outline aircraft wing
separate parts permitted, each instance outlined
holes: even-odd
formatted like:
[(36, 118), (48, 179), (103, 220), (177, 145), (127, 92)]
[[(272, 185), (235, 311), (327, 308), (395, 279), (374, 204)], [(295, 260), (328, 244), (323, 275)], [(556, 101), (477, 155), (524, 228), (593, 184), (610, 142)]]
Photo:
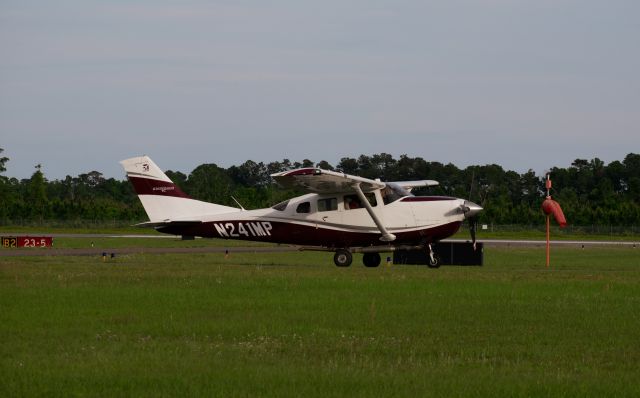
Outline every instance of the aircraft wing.
[(285, 188), (302, 188), (309, 192), (326, 194), (333, 193), (351, 193), (355, 192), (354, 186), (359, 185), (362, 192), (369, 192), (386, 187), (385, 183), (378, 181), (333, 171), (325, 170), (317, 168), (304, 168), (272, 174), (271, 177), (280, 185)]
[(414, 188), (425, 187), (435, 186), (439, 185), (439, 182), (434, 180), (420, 180), (416, 181), (406, 181), (392, 182), (395, 184), (400, 186), (409, 192)]

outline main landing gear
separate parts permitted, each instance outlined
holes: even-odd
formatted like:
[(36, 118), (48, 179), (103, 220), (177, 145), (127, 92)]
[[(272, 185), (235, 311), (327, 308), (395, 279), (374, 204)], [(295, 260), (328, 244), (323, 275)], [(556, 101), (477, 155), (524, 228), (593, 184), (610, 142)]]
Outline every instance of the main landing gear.
[[(387, 251), (399, 250), (414, 251), (426, 251), (426, 260), (423, 256), (419, 256), (424, 259), (415, 264), (425, 264), (430, 268), (439, 268), (442, 263), (441, 259), (434, 249), (433, 245), (429, 243), (424, 243), (423, 245), (415, 246), (402, 246), (390, 248), (386, 247)], [(347, 248), (342, 248), (338, 249), (335, 249), (334, 262), (337, 267), (349, 267), (352, 263), (353, 259), (353, 255), (351, 250)], [(381, 255), (377, 252), (367, 251), (371, 248), (366, 248), (366, 251), (361, 248), (354, 248), (354, 251), (359, 252), (364, 252), (362, 257), (364, 266), (369, 267), (378, 267), (381, 263)], [(385, 252), (385, 250), (380, 251)]]
[(364, 253), (363, 256), (363, 262), (366, 267), (376, 267), (380, 265), (381, 261), (381, 257), (379, 253)]
[[(338, 249), (335, 253), (334, 258), (334, 262), (336, 266), (341, 267), (347, 267), (351, 265), (353, 258), (352, 254), (349, 250), (345, 249)], [(379, 253), (363, 253), (363, 262), (366, 267), (375, 267), (379, 266), (381, 262), (381, 258)]]
[(345, 249), (338, 249), (335, 253), (334, 258), (334, 262), (336, 266), (341, 267), (347, 267), (351, 265), (352, 261), (352, 255), (350, 251)]

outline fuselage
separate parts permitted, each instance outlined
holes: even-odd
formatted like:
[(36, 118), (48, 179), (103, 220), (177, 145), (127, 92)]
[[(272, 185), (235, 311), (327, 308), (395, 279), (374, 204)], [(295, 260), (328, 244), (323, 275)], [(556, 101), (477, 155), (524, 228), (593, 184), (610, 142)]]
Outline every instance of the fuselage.
[[(308, 246), (320, 246), (330, 248), (339, 248), (377, 246), (385, 243), (380, 241), (380, 231), (356, 195), (350, 194), (307, 194), (281, 203), (270, 208), (201, 216), (202, 223), (184, 225), (176, 224), (157, 228), (161, 232), (173, 234), (199, 236), (211, 238), (236, 239)], [(441, 196), (407, 196), (401, 197), (390, 195), (382, 189), (366, 193), (367, 199), (373, 210), (387, 228), (396, 238), (391, 244), (396, 245), (422, 245), (438, 241), (456, 233), (465, 217), (461, 207), (466, 201), (457, 198)]]

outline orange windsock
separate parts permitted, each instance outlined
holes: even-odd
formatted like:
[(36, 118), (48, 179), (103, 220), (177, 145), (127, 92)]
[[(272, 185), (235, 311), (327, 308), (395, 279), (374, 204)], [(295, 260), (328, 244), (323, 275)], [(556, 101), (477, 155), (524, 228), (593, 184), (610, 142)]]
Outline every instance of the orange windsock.
[(562, 228), (566, 227), (567, 224), (566, 219), (560, 206), (559, 203), (553, 200), (549, 197), (547, 197), (542, 204), (542, 209), (546, 215), (552, 214), (559, 225)]

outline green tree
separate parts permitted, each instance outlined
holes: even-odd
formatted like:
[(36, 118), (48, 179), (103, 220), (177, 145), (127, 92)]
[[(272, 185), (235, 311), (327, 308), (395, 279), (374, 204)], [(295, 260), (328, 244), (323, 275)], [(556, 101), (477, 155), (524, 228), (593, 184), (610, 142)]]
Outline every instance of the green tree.
[(35, 218), (39, 218), (41, 220), (48, 215), (48, 208), (49, 202), (46, 191), (46, 181), (41, 170), (42, 166), (39, 164), (35, 166), (36, 170), (30, 179), (28, 184), (26, 206), (28, 206), (28, 214)]
[(227, 173), (232, 179), (235, 184), (251, 187), (255, 187), (267, 185), (270, 181), (270, 177), (266, 166), (261, 162), (259, 163), (249, 160), (238, 166), (233, 166), (228, 169)]
[(226, 172), (227, 171), (214, 164), (203, 164), (194, 169), (189, 176), (187, 181), (188, 193), (195, 198), (204, 201), (227, 205), (236, 205), (231, 198), (231, 194), (233, 187), (233, 181)]
[(625, 171), (627, 182), (629, 195), (632, 200), (639, 204), (640, 204), (640, 154), (636, 154), (630, 153), (625, 158), (623, 162), (626, 170)]
[(353, 174), (351, 175), (358, 174), (359, 169), (358, 160), (351, 158), (346, 158), (346, 157), (341, 159), (336, 168), (337, 170), (347, 174)]
[(322, 168), (321, 169), (333, 171), (334, 169), (332, 165), (326, 161), (324, 160), (323, 160), (316, 164), (317, 169), (318, 168)]
[[(8, 157), (0, 157), (0, 173), (4, 173), (6, 170), (5, 164), (10, 160)], [(0, 148), (0, 154), (5, 151), (3, 148)]]
[(373, 155), (370, 159), (371, 174), (373, 178), (379, 178), (383, 180), (388, 181), (398, 180), (397, 165), (397, 161), (390, 154), (384, 153)]
[(627, 181), (625, 173), (625, 166), (621, 162), (616, 160), (608, 164), (605, 169), (605, 174), (607, 178), (611, 181), (614, 190), (616, 194), (624, 195), (627, 188), (628, 188)]
[[(4, 218), (8, 216), (9, 212), (10, 205), (10, 194), (8, 179), (7, 177), (0, 175), (0, 217)], [(5, 164), (9, 161), (9, 157), (0, 157), (0, 173), (4, 173), (6, 170)], [(5, 150), (0, 147), (0, 154)]]
[(179, 171), (175, 171), (169, 170), (165, 172), (165, 173), (169, 179), (171, 179), (178, 187), (184, 191), (186, 191), (187, 179), (187, 175)]
[[(498, 165), (470, 166), (462, 170), (450, 163), (428, 162), (422, 158), (403, 155), (397, 160), (387, 153), (361, 155), (356, 158), (343, 157), (335, 168), (345, 173), (391, 181), (423, 179), (433, 179), (440, 182), (439, 186), (414, 191), (418, 195), (446, 195), (472, 199), (486, 209), (480, 216), (483, 221), (497, 223), (534, 224), (543, 222), (540, 205), (544, 195), (544, 176), (538, 176), (531, 170), (521, 174), (505, 170)], [(0, 175), (0, 217), (5, 218), (35, 220), (50, 217), (69, 219), (133, 220), (144, 218), (144, 212), (129, 182), (104, 178), (101, 172), (93, 171), (60, 180), (46, 181), (39, 165), (32, 177), (21, 181)], [(621, 161), (614, 161), (607, 165), (600, 159), (577, 159), (567, 168), (551, 168), (554, 187), (552, 194), (561, 204), (569, 222), (575, 225), (586, 225), (608, 223), (624, 225), (640, 225), (640, 155), (631, 153)], [(297, 167), (314, 167), (309, 158), (300, 161), (283, 160), (266, 164), (250, 161), (225, 169), (212, 164), (203, 164), (192, 171), (188, 176), (180, 172), (167, 171), (167, 175), (186, 192), (197, 199), (234, 206), (232, 194), (247, 208), (267, 207), (288, 198), (305, 193), (300, 190), (286, 190), (279, 187), (269, 178), (271, 174)], [(0, 156), (0, 174), (5, 172), (8, 158)], [(316, 166), (326, 169), (333, 169), (329, 162), (323, 161)]]

